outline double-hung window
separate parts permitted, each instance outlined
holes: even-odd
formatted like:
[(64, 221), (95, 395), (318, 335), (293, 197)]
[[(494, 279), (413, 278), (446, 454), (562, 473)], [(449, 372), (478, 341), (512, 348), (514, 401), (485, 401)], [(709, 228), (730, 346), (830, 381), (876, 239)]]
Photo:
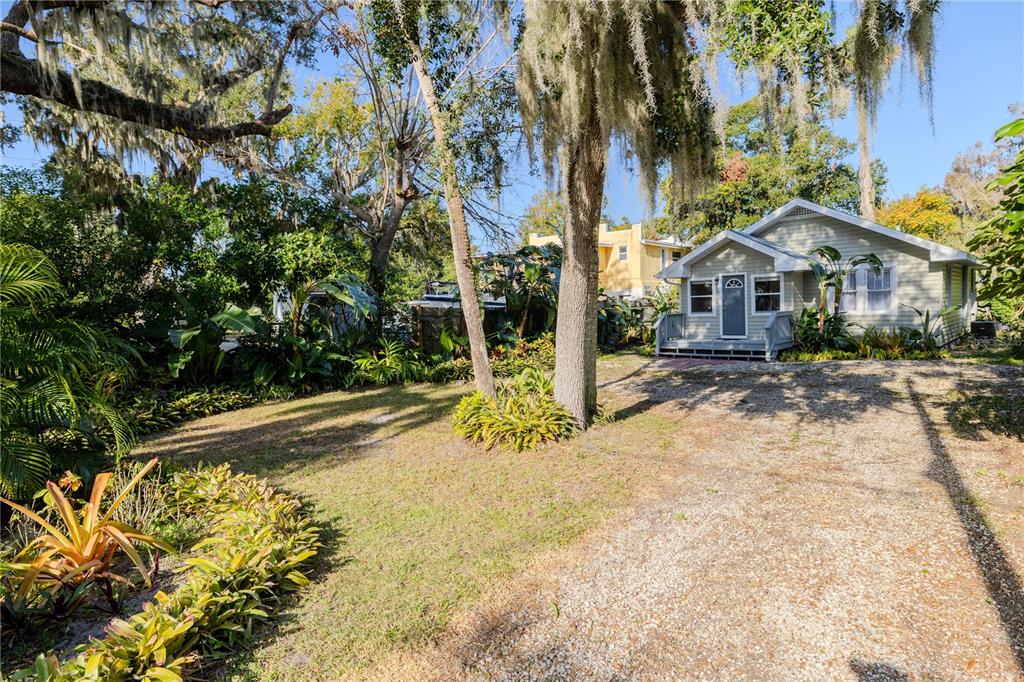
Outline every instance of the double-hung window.
[(858, 271), (853, 271), (847, 275), (843, 287), (843, 291), (840, 310), (844, 312), (857, 312), (858, 308)]
[(708, 314), (712, 313), (713, 286), (711, 280), (694, 280), (690, 282), (690, 314)]
[(872, 269), (865, 269), (866, 308), (866, 312), (889, 312), (892, 308), (892, 268), (886, 267), (876, 274)]
[(619, 245), (618, 250), (618, 261), (627, 261), (627, 252), (628, 246), (624, 244), (623, 245)]
[(660, 257), (661, 259), (661, 268), (664, 269), (667, 264), (667, 249), (661, 249)]
[(755, 313), (761, 313), (777, 311), (781, 310), (781, 283), (780, 278), (776, 276), (770, 277), (754, 277), (754, 309)]

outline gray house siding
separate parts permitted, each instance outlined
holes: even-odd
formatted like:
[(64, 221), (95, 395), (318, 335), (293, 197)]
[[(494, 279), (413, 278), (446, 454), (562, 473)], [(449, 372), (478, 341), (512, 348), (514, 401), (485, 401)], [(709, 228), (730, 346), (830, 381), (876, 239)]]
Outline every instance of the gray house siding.
[[(754, 312), (754, 278), (758, 276), (777, 276), (773, 258), (760, 252), (732, 242), (728, 242), (692, 265), (689, 281), (684, 281), (681, 290), (681, 310), (685, 313), (683, 334), (685, 338), (698, 341), (718, 339), (721, 335), (720, 320), (721, 283), (718, 277), (729, 274), (746, 274), (747, 339), (764, 339), (764, 325), (770, 314)], [(713, 282), (713, 308), (710, 314), (692, 313), (690, 309), (689, 282), (708, 280)], [(781, 307), (784, 311), (793, 309), (795, 301), (803, 301), (799, 273), (785, 273), (782, 277)]]
[[(964, 267), (959, 265), (947, 265), (944, 270), (944, 294), (947, 308), (952, 306), (955, 310), (949, 310), (943, 317), (943, 323), (947, 335), (955, 336), (960, 334), (964, 328), (963, 306), (965, 301), (963, 287), (965, 280)], [(939, 311), (933, 311), (933, 315)]]
[[(894, 268), (893, 300), (889, 310), (885, 312), (849, 311), (846, 318), (852, 323), (864, 327), (873, 326), (915, 326), (919, 323), (916, 313), (900, 304), (911, 305), (922, 310), (930, 310), (934, 317), (945, 305), (945, 264), (929, 262), (929, 254), (925, 249), (824, 216), (805, 216), (776, 223), (758, 235), (790, 249), (806, 253), (816, 247), (827, 245), (838, 249), (844, 259), (857, 254), (874, 253), (887, 265)], [(807, 272), (803, 279), (803, 301), (808, 306), (815, 305), (818, 293), (815, 278)]]

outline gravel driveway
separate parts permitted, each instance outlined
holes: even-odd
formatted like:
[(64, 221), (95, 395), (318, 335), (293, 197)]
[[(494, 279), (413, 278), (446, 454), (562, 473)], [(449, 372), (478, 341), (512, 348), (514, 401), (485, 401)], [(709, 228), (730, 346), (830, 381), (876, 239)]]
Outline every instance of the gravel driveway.
[(979, 427), (973, 417), (1005, 398), (1022, 399), (1024, 372), (1013, 368), (949, 363), (751, 364), (677, 368), (665, 362), (639, 360), (604, 377), (604, 396), (620, 407), (620, 420), (645, 411), (679, 422), (679, 470), (654, 498), (641, 502), (581, 545), (548, 558), (511, 588), (464, 618), (449, 638), (418, 657), (433, 676), (505, 680), (562, 679), (833, 679), (874, 680), (1021, 679), (1024, 661), (1024, 445), (1012, 429), (1000, 434)]

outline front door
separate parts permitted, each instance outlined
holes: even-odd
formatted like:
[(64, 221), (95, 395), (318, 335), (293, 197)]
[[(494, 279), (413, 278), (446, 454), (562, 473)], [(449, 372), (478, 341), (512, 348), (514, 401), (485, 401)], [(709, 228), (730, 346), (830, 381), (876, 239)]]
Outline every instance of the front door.
[(721, 336), (726, 337), (745, 337), (747, 333), (746, 299), (745, 290), (746, 276), (742, 274), (734, 274), (721, 277), (722, 320), (721, 318), (722, 329)]

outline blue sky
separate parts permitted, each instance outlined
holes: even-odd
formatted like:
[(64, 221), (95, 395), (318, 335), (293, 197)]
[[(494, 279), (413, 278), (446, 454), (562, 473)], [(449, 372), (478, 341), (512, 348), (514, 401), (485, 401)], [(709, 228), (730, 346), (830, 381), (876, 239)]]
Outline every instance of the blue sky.
[[(915, 192), (919, 187), (940, 184), (955, 155), (977, 141), (990, 144), (993, 131), (1009, 120), (1008, 105), (1024, 101), (1024, 0), (987, 1), (946, 0), (936, 30), (936, 59), (934, 93), (934, 132), (928, 124), (926, 112), (920, 102), (916, 81), (908, 70), (895, 70), (888, 93), (881, 105), (872, 150), (873, 156), (882, 160), (888, 168), (887, 199)], [(644, 203), (637, 190), (635, 181), (612, 152), (606, 191), (608, 215), (615, 220), (624, 216), (636, 221), (644, 217)], [(544, 179), (528, 175), (525, 162), (516, 165), (517, 180), (502, 199), (502, 211), (518, 216), (533, 194), (544, 187)], [(4, 163), (22, 166), (36, 165), (45, 158), (45, 150), (35, 151), (32, 142), (25, 137), (14, 149), (4, 151)], [(856, 122), (852, 113), (830, 123), (835, 132), (853, 140), (856, 136)], [(321, 60), (319, 78), (329, 78), (336, 74), (336, 62), (331, 55)], [(2, 107), (10, 123), (20, 122), (20, 115), (12, 104)], [(841, 27), (850, 9), (848, 3), (836, 2)]]

